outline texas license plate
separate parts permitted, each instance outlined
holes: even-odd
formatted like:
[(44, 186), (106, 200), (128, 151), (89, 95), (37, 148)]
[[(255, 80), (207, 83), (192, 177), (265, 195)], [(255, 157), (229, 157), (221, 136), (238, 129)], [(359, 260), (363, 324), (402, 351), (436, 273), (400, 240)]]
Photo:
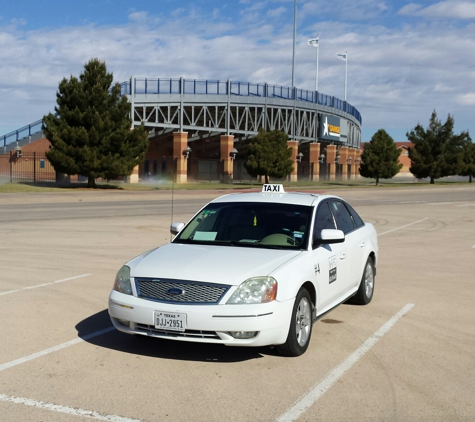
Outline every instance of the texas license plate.
[(186, 314), (165, 312), (159, 311), (155, 311), (155, 328), (165, 330), (174, 331), (178, 331), (182, 332), (186, 330)]

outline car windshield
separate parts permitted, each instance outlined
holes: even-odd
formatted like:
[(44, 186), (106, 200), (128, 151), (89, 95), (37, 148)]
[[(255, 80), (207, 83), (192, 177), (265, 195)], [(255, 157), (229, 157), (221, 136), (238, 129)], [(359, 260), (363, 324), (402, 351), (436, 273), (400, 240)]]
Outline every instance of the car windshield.
[(247, 247), (289, 249), (305, 249), (307, 244), (311, 212), (311, 207), (288, 204), (272, 203), (248, 203), (237, 202), (233, 203), (210, 203), (194, 217), (172, 242), (179, 243), (225, 245), (233, 245)]

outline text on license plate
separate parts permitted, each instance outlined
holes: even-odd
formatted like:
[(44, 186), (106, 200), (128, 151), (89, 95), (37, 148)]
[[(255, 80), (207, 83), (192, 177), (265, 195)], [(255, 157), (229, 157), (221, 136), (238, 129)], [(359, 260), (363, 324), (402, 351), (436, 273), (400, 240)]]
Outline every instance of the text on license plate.
[(186, 314), (155, 311), (155, 328), (173, 331), (185, 331), (186, 327)]

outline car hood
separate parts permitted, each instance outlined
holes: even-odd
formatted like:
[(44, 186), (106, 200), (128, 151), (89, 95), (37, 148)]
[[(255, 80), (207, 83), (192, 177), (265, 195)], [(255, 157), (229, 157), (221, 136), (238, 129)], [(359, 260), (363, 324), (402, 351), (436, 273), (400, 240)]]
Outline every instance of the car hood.
[(250, 277), (269, 275), (276, 269), (302, 252), (296, 251), (269, 249), (261, 249), (250, 247), (226, 246), (194, 245), (171, 243), (143, 254), (134, 259), (127, 264), (131, 269), (131, 277), (182, 279), (183, 280), (204, 281), (232, 285), (238, 285)]

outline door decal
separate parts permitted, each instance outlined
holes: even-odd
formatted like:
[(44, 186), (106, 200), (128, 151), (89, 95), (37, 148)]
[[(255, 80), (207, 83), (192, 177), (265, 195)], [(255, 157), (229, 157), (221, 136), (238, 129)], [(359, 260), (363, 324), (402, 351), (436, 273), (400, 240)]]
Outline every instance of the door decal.
[(317, 273), (320, 274), (320, 268), (319, 264), (315, 264), (317, 265), (314, 265), (315, 275), (317, 275)]
[(337, 263), (336, 256), (333, 256), (329, 258), (329, 284), (330, 284), (337, 280)]

